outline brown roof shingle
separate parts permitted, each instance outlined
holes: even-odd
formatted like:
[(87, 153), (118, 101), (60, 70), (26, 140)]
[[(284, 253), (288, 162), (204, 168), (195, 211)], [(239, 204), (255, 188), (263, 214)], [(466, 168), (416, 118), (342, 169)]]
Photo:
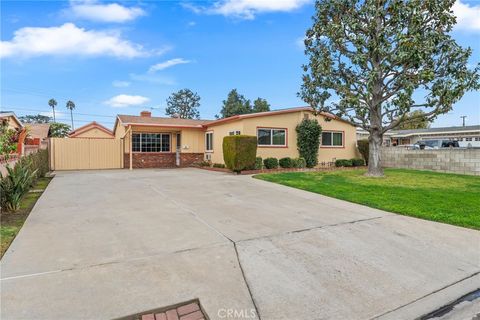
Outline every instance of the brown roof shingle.
[(50, 124), (24, 124), (24, 125), (27, 129), (29, 132), (29, 136), (32, 138), (38, 138), (43, 139), (48, 137), (49, 130), (50, 126)]
[(129, 124), (136, 125), (134, 124), (141, 125), (143, 124), (148, 125), (157, 125), (162, 126), (160, 125), (171, 126), (183, 126), (200, 127), (213, 121), (214, 120), (204, 120), (184, 119), (178, 118), (156, 117), (150, 117), (127, 115), (118, 115), (119, 120), (121, 121), (123, 125)]

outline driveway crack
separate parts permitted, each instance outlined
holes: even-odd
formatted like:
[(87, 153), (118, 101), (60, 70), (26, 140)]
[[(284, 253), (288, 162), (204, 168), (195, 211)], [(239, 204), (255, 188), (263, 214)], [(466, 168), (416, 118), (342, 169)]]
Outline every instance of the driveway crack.
[(254, 297), (253, 296), (252, 291), (245, 275), (245, 273), (239, 257), (237, 246), (235, 241), (229, 237), (197, 215), (197, 213), (189, 208), (184, 206), (180, 203), (169, 197), (163, 192), (155, 187), (150, 185), (151, 189), (179, 208), (181, 210), (188, 213), (192, 216), (197, 220), (226, 239), (233, 244), (234, 251), (236, 256), (237, 262), (239, 266), (241, 274), (249, 294), (253, 305), (255, 309), (258, 319), (261, 320), (261, 317)]

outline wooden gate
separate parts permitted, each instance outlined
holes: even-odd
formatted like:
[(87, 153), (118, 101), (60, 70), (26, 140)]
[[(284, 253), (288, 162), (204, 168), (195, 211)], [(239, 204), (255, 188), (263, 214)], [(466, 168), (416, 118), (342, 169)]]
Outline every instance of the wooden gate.
[(108, 169), (123, 168), (123, 145), (122, 140), (118, 139), (74, 138), (51, 138), (49, 143), (50, 161), (50, 166), (51, 170), (69, 170), (92, 169)]

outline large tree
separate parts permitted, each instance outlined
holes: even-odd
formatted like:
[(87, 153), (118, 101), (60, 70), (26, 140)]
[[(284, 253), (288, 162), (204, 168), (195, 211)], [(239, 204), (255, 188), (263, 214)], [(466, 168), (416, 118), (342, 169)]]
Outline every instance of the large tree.
[(70, 110), (71, 115), (71, 119), (72, 129), (74, 129), (73, 115), (73, 111), (76, 107), (75, 103), (73, 101), (69, 100), (66, 104), (66, 108)]
[(468, 60), (472, 53), (470, 48), (463, 49), (449, 34), (457, 20), (451, 11), (455, 0), (326, 0), (315, 2), (316, 12), (313, 18), (313, 26), (306, 31), (305, 52), (310, 61), (304, 67), (303, 84), (299, 95), (316, 110), (330, 112), (349, 120), (354, 124), (369, 132), (370, 152), (368, 166), (368, 176), (383, 176), (380, 151), (384, 133), (404, 123), (416, 121), (417, 116), (406, 116), (414, 110), (423, 110), (421, 117), (430, 120), (451, 110), (454, 103), (460, 99), (467, 90), (479, 89), (479, 66), (469, 70)]
[(235, 115), (246, 114), (253, 112), (252, 111), (250, 100), (246, 99), (243, 95), (239, 94), (236, 89), (232, 89), (229, 93), (227, 99), (223, 101), (223, 105), (220, 114), (220, 118), (225, 118), (230, 117)]
[(259, 97), (255, 101), (254, 99), (252, 111), (254, 113), (259, 112), (263, 112), (270, 111), (270, 105), (266, 99), (263, 99)]
[(19, 117), (20, 121), (24, 123), (37, 124), (43, 124), (51, 122), (52, 118), (48, 116), (40, 115), (42, 114), (39, 114), (35, 115), (27, 115)]
[(167, 100), (166, 114), (172, 117), (178, 117), (184, 119), (200, 119), (200, 114), (198, 110), (200, 103), (200, 96), (189, 89), (183, 89), (171, 94), (171, 95)]
[[(424, 117), (424, 112), (421, 110), (415, 110), (405, 115), (405, 121), (399, 124), (399, 125), (396, 129), (402, 130), (411, 129), (422, 129), (429, 128), (430, 126), (430, 121)], [(409, 121), (410, 118), (413, 118), (413, 120)]]
[(55, 108), (57, 105), (57, 101), (53, 98), (48, 101), (49, 106), (52, 108), (53, 117), (53, 121), (56, 122), (55, 115)]
[(66, 137), (71, 130), (71, 127), (68, 125), (63, 123), (59, 123), (55, 122), (50, 125), (49, 132), (50, 137), (57, 137), (62, 138)]

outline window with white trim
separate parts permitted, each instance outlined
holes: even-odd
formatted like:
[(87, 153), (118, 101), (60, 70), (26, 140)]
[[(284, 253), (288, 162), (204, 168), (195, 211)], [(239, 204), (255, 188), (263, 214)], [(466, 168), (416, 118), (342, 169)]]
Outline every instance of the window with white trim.
[(206, 151), (213, 151), (213, 132), (207, 132), (205, 135), (205, 141)]
[(257, 133), (258, 145), (261, 146), (286, 146), (286, 129), (268, 128), (259, 128), (258, 130), (257, 128)]
[(166, 133), (132, 133), (132, 152), (170, 152), (170, 143), (171, 139), (170, 134)]
[(331, 147), (343, 147), (343, 132), (325, 131), (323, 131), (322, 134), (321, 144), (322, 146)]

